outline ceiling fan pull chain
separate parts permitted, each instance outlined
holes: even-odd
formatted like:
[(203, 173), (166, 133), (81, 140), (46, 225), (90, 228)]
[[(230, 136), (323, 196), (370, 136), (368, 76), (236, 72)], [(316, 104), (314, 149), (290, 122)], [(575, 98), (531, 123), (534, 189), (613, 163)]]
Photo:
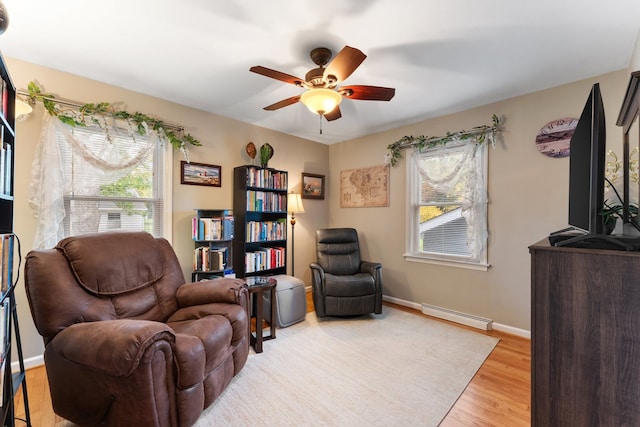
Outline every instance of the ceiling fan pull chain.
[(323, 115), (322, 114), (318, 114), (320, 121), (319, 126), (320, 130), (319, 128), (319, 133), (322, 134), (322, 119)]

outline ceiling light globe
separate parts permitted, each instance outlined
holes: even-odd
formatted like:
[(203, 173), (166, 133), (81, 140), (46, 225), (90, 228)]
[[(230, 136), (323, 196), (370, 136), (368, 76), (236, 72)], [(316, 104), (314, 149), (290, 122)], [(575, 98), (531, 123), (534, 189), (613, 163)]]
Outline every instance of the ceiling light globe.
[(318, 114), (323, 115), (332, 111), (340, 104), (342, 97), (339, 93), (333, 90), (324, 88), (319, 88), (317, 89), (310, 89), (302, 94), (300, 100), (311, 112)]

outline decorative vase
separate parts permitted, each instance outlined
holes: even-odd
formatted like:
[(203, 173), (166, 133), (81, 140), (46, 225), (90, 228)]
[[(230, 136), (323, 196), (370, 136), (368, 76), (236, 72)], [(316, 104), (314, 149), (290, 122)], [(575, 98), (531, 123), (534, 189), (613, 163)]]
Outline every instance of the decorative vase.
[(266, 168), (268, 167), (268, 163), (269, 161), (272, 157), (274, 153), (274, 151), (271, 145), (267, 143), (263, 144), (260, 148), (260, 157), (261, 167)]

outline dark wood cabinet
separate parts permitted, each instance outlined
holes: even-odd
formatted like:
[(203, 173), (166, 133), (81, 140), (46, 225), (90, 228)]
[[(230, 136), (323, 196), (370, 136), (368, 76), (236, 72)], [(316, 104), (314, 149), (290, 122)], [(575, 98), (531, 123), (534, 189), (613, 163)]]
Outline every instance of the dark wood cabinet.
[(552, 247), (546, 239), (530, 247), (531, 264), (532, 404), (532, 426), (548, 427), (621, 426), (640, 426), (640, 252)]

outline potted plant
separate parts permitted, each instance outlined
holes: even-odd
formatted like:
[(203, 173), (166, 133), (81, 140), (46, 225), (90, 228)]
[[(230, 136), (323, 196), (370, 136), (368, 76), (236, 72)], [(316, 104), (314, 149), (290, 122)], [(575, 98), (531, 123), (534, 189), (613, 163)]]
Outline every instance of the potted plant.
[[(619, 183), (622, 174), (623, 162), (613, 150), (609, 150), (607, 153), (611, 160), (607, 162), (605, 172), (606, 182), (605, 191), (612, 190), (615, 194), (615, 201), (605, 201), (603, 208), (600, 212), (603, 220), (605, 234), (611, 234), (615, 228), (618, 218), (622, 219), (624, 213), (620, 195), (614, 186)], [(638, 158), (639, 148), (635, 147), (629, 154), (629, 162), (628, 171), (630, 184), (640, 185), (640, 162)], [(629, 203), (629, 217), (630, 223), (636, 230), (640, 231), (640, 224), (638, 221), (638, 203)]]
[[(611, 234), (615, 228), (618, 218), (623, 219), (623, 205), (619, 203), (610, 204), (605, 201), (604, 206), (600, 213), (603, 219), (604, 229), (605, 234)], [(630, 202), (629, 209), (629, 220), (636, 225), (633, 226), (638, 229), (638, 205)]]

